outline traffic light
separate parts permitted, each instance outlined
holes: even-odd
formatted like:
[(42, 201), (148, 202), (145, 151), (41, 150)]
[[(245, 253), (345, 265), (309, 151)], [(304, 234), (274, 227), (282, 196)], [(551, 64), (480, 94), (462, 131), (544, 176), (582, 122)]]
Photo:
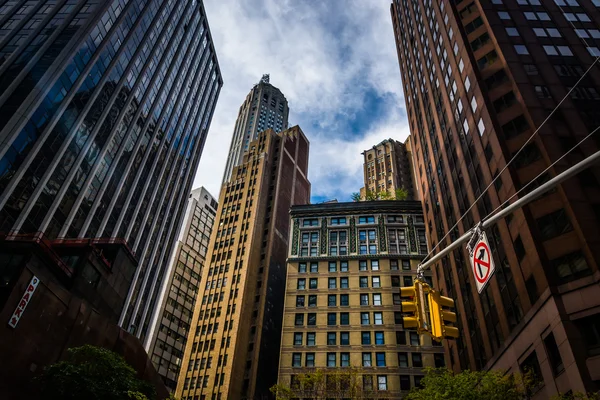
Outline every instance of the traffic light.
[(426, 297), (429, 287), (427, 284), (416, 279), (413, 286), (400, 288), (400, 294), (401, 298), (410, 298), (406, 301), (401, 301), (401, 311), (405, 314), (410, 314), (402, 317), (403, 327), (406, 329), (416, 328), (419, 333), (429, 330), (429, 316), (426, 309), (427, 305)]
[(455, 304), (454, 300), (445, 296), (441, 296), (439, 292), (431, 290), (428, 294), (430, 318), (430, 335), (435, 339), (439, 341), (445, 338), (459, 338), (459, 331), (457, 327), (449, 325), (451, 323), (456, 323), (457, 318), (455, 313), (453, 311)]

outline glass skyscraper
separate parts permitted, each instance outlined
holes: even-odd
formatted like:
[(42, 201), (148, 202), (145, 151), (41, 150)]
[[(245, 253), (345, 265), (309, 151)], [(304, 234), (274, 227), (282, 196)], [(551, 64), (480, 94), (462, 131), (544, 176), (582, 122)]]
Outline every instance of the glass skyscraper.
[(164, 273), (164, 268), (182, 217), (222, 82), (202, 2), (185, 0), (40, 0), (36, 1), (6, 1), (0, 8), (0, 232), (21, 233), (43, 232), (48, 238), (67, 237), (71, 238), (114, 237), (126, 239), (140, 263), (120, 321), (121, 325), (143, 339)]

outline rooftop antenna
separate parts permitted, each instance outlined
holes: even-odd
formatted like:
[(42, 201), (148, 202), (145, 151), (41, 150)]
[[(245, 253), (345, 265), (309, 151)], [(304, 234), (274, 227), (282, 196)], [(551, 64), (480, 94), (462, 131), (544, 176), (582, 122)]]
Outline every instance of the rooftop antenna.
[(268, 74), (263, 74), (262, 78), (261, 79), (261, 83), (269, 83), (270, 77), (270, 75)]

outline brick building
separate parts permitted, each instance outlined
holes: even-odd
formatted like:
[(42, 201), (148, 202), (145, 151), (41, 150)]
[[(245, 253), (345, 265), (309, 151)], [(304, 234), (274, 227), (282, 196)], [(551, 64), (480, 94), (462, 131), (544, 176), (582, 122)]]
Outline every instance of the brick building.
[[(493, 0), (489, 1), (393, 0), (391, 12), (413, 145), (417, 183), (421, 189), (429, 242), (435, 246), (450, 232), (442, 247), (466, 231), (527, 184), (524, 194), (598, 149), (598, 135), (592, 137), (547, 172), (543, 171), (600, 124), (598, 110), (600, 70), (593, 68), (584, 76), (598, 54), (600, 3), (596, 0)], [(547, 399), (557, 392), (600, 390), (600, 273), (597, 268), (600, 257), (600, 188), (597, 168), (593, 166), (487, 230), (497, 270), (488, 286), (478, 295), (465, 249), (456, 250), (433, 267), (435, 285), (457, 301), (461, 338), (449, 343), (449, 358), (453, 369), (534, 370), (539, 382), (533, 398)], [(469, 207), (483, 193), (481, 200), (468, 212)], [(457, 220), (466, 213), (465, 218), (452, 230)], [(538, 129), (528, 145), (526, 140)], [(511, 157), (515, 160), (504, 170)]]

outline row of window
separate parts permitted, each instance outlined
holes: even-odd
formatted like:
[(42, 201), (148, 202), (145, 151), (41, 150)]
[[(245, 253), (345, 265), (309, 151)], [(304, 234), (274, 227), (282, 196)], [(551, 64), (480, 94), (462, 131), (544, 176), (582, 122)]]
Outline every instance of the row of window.
[[(361, 363), (362, 367), (379, 367), (396, 366), (404, 368), (423, 368), (423, 363), (422, 354), (415, 352), (412, 353), (402, 352), (397, 353), (397, 365), (388, 365), (389, 363), (386, 359), (386, 352), (361, 352)], [(326, 367), (351, 367), (350, 352), (342, 352), (338, 353), (332, 352), (328, 352), (326, 356)], [(317, 366), (315, 362), (315, 352), (310, 352), (302, 353), (296, 352), (292, 354), (292, 367), (298, 368), (303, 367), (313, 368)], [(444, 367), (443, 354), (435, 354), (436, 366)], [(409, 353), (411, 362), (409, 366)]]
[[(350, 279), (349, 277), (343, 277), (337, 278), (331, 277), (333, 278), (327, 278), (328, 282), (327, 287), (329, 289), (338, 289), (338, 278), (339, 280), (339, 289), (349, 289), (350, 287), (349, 283)], [(371, 288), (381, 288), (381, 276), (371, 276)], [(359, 288), (369, 288), (369, 277), (363, 276), (359, 278)], [(306, 284), (307, 280), (306, 278), (298, 278), (296, 288), (298, 290), (304, 290), (307, 288)], [(308, 285), (308, 289), (318, 289), (318, 278), (308, 278)], [(403, 282), (403, 286), (408, 287), (413, 285), (413, 277), (405, 275), (406, 276), (402, 276)], [(391, 287), (400, 287), (400, 276), (391, 276)]]

